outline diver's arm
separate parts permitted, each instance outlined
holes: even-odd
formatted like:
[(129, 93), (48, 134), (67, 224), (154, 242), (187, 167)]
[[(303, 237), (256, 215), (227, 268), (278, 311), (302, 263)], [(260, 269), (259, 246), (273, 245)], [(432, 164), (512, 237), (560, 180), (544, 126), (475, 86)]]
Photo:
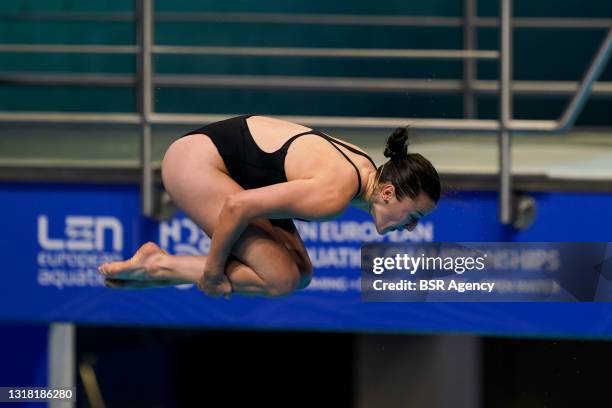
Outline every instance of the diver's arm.
[(272, 218), (288, 218), (321, 219), (332, 218), (340, 214), (351, 201), (350, 190), (338, 188), (333, 181), (314, 178), (310, 178), (275, 184), (259, 188), (240, 191), (227, 197), (220, 213), (213, 235), (207, 261), (207, 270), (214, 270), (213, 274), (223, 273), (225, 264), (233, 245), (252, 220), (259, 217)]

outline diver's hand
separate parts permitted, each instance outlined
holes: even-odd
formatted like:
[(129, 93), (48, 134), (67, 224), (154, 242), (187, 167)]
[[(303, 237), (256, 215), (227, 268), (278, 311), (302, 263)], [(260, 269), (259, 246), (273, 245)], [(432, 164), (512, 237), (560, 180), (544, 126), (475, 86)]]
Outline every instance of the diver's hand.
[(216, 298), (222, 296), (226, 299), (230, 299), (232, 294), (232, 288), (231, 283), (221, 268), (215, 268), (207, 266), (204, 271), (198, 282), (198, 289), (202, 291), (209, 296)]

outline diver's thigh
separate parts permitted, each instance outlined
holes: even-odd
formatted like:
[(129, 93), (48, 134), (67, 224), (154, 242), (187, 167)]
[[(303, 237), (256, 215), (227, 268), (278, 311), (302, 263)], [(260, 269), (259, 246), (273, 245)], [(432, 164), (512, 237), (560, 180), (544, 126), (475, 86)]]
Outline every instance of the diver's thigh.
[(289, 251), (292, 257), (299, 267), (301, 275), (312, 274), (312, 265), (309, 256), (302, 239), (292, 219), (271, 219), (270, 221), (274, 229), (274, 234), (279, 241), (282, 242)]

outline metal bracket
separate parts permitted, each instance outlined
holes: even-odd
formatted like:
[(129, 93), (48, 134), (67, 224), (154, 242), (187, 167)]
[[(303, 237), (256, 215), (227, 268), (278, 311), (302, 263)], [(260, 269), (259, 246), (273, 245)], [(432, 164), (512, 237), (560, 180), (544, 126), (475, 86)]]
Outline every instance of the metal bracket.
[(155, 220), (160, 221), (166, 221), (172, 218), (176, 212), (178, 208), (172, 200), (169, 194), (164, 190), (154, 189), (154, 201), (153, 212), (152, 216)]
[(515, 228), (519, 230), (524, 230), (530, 227), (535, 221), (537, 213), (537, 204), (535, 199), (529, 195), (520, 193), (514, 196), (513, 205), (513, 211), (514, 217), (512, 225)]

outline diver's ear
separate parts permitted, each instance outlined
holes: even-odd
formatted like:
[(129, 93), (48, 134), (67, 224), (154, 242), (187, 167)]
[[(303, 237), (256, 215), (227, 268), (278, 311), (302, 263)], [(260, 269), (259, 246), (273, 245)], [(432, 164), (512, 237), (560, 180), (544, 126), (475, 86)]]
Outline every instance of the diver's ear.
[(381, 195), (384, 201), (387, 202), (395, 195), (395, 189), (392, 183), (384, 183), (386, 184), (382, 186), (381, 191)]

